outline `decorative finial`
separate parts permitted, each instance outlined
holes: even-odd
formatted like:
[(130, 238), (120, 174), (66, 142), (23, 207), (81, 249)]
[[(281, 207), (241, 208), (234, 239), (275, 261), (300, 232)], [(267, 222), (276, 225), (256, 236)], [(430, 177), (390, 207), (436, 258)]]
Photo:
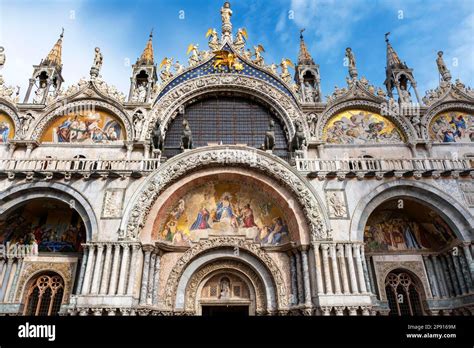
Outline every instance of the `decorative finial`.
[(385, 35), (385, 40), (388, 44), (389, 40), (388, 37), (390, 34), (390, 32), (387, 32)]
[(60, 35), (61, 40), (62, 39), (64, 35), (64, 29), (62, 26), (62, 31)]
[(301, 29), (300, 30), (300, 39), (303, 40), (303, 33), (305, 30), (305, 28)]
[(152, 28), (150, 32), (149, 37), (152, 38), (153, 36), (153, 32), (154, 28)]

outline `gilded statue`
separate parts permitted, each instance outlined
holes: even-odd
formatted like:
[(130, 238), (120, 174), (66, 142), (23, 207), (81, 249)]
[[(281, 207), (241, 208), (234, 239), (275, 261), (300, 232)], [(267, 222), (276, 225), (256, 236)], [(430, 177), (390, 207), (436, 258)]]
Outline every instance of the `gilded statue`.
[(262, 56), (261, 55), (262, 52), (266, 52), (265, 51), (264, 47), (260, 44), (256, 46), (254, 46), (254, 54), (255, 58), (253, 62), (257, 65), (262, 66), (264, 65), (264, 60)]
[(290, 59), (282, 59), (281, 64), (280, 62), (281, 72), (281, 78), (287, 83), (289, 83), (291, 80), (291, 76), (288, 70), (288, 66), (294, 68), (294, 65)]
[(190, 44), (188, 47), (187, 51), (187, 55), (190, 55), (188, 62), (190, 66), (194, 66), (199, 63), (200, 59), (198, 48), (198, 44)]
[(219, 44), (218, 34), (216, 30), (217, 29), (209, 28), (206, 34), (206, 38), (209, 38), (209, 43), (208, 41), (209, 47), (210, 49), (214, 51), (219, 49), (220, 43)]
[(171, 70), (173, 58), (169, 58), (165, 57), (162, 61), (160, 65), (161, 72), (160, 76), (163, 82), (165, 82), (172, 78), (173, 77), (173, 73), (172, 75)]
[(240, 71), (244, 69), (243, 65), (239, 62), (238, 61), (236, 56), (231, 52), (225, 50), (222, 50), (214, 52), (215, 56), (215, 60), (213, 66), (213, 68), (218, 70), (220, 73), (223, 69), (223, 67), (227, 67), (229, 72), (233, 69)]

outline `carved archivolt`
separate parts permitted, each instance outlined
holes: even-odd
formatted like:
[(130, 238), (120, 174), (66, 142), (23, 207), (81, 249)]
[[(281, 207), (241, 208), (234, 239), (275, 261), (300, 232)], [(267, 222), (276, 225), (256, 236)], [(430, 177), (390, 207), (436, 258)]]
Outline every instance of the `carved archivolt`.
[(276, 87), (269, 83), (260, 79), (236, 74), (226, 74), (224, 75), (210, 75), (197, 78), (182, 83), (169, 91), (162, 97), (157, 102), (154, 106), (148, 121), (147, 132), (142, 133), (142, 140), (149, 138), (152, 130), (158, 119), (165, 130), (170, 121), (176, 116), (179, 106), (183, 105), (191, 99), (201, 94), (225, 90), (245, 93), (261, 98), (274, 107), (282, 118), (288, 133), (289, 139), (291, 139), (295, 133), (295, 120), (302, 123), (307, 138), (309, 138), (309, 129), (304, 116), (298, 106), (291, 98)]
[(407, 140), (417, 138), (415, 130), (411, 124), (398, 115), (391, 111), (386, 110), (390, 114), (382, 113), (381, 112), (383, 104), (365, 100), (351, 100), (335, 104), (325, 111), (319, 119), (316, 128), (316, 135), (318, 139), (323, 139), (323, 130), (325, 126), (332, 117), (343, 111), (350, 109), (357, 109), (357, 108), (378, 113), (394, 122), (404, 134)]
[(14, 109), (3, 103), (2, 103), (0, 99), (0, 112), (2, 112), (9, 116), (12, 121), (13, 121), (15, 129), (15, 132), (14, 139), (17, 139), (17, 134), (18, 136), (21, 127), (20, 125), (21, 123), (19, 118), (17, 114)]
[(19, 281), (18, 280), (17, 292), (15, 296), (17, 302), (23, 302), (21, 298), (25, 292), (25, 288), (30, 280), (38, 275), (38, 274), (49, 271), (57, 273), (64, 279), (64, 291), (62, 303), (68, 303), (72, 288), (73, 282), (73, 275), (75, 268), (75, 264), (64, 262), (60, 263), (52, 262), (36, 262), (24, 261), (21, 274)]
[(326, 223), (326, 219), (321, 208), (323, 206), (317, 198), (316, 194), (310, 187), (309, 183), (282, 160), (259, 150), (252, 149), (252, 151), (245, 147), (235, 146), (225, 147), (210, 147), (193, 150), (175, 157), (164, 164), (154, 174), (150, 176), (139, 191), (134, 196), (128, 212), (124, 216), (121, 228), (121, 239), (137, 240), (140, 230), (144, 225), (149, 212), (160, 193), (169, 185), (181, 177), (194, 170), (213, 165), (218, 165), (246, 167), (253, 168), (277, 180), (290, 190), (303, 209), (309, 228), (311, 241), (331, 239), (330, 232)]
[(186, 311), (195, 312), (197, 311), (196, 304), (196, 299), (198, 295), (199, 286), (203, 281), (204, 278), (215, 271), (219, 271), (226, 272), (224, 271), (234, 270), (239, 272), (246, 276), (250, 281), (255, 291), (256, 297), (256, 309), (257, 313), (264, 313), (266, 309), (266, 300), (265, 287), (257, 273), (248, 266), (235, 260), (224, 260), (214, 262), (203, 267), (196, 271), (190, 279), (186, 288), (186, 294), (185, 307)]
[(429, 127), (434, 117), (443, 112), (448, 111), (461, 111), (474, 112), (474, 104), (470, 103), (462, 102), (449, 102), (447, 103), (440, 104), (429, 109), (421, 121), (422, 123), (422, 134), (423, 138), (429, 139)]
[(89, 110), (92, 108), (98, 108), (106, 110), (117, 116), (119, 120), (123, 123), (126, 133), (126, 139), (128, 140), (133, 139), (133, 126), (128, 114), (117, 107), (107, 102), (94, 99), (85, 99), (65, 104), (59, 104), (62, 105), (53, 111), (47, 112), (44, 116), (38, 117), (38, 122), (31, 127), (33, 130), (30, 137), (33, 140), (39, 140), (44, 131), (45, 131), (49, 125), (55, 118), (75, 111), (76, 110)]
[(278, 296), (277, 303), (279, 308), (284, 308), (288, 307), (288, 293), (280, 270), (273, 260), (259, 245), (247, 240), (241, 238), (225, 237), (220, 237), (206, 240), (187, 250), (175, 264), (168, 278), (165, 293), (165, 300), (168, 307), (172, 308), (176, 297), (179, 281), (186, 267), (192, 259), (196, 258), (197, 256), (213, 249), (225, 247), (237, 248), (248, 252), (256, 257), (264, 264), (271, 274), (276, 287), (276, 292)]

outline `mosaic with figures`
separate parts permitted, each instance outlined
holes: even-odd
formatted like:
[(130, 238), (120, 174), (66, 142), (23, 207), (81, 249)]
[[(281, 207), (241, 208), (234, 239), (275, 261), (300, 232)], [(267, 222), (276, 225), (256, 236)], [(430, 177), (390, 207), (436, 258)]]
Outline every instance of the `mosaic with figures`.
[(447, 112), (435, 116), (429, 126), (429, 132), (430, 138), (436, 141), (445, 143), (458, 142), (474, 142), (474, 114), (469, 114), (462, 112)]
[(323, 133), (324, 140), (330, 143), (341, 144), (355, 144), (378, 143), (385, 143), (404, 142), (404, 136), (392, 121), (378, 114), (362, 110), (346, 110), (331, 118), (324, 128)]
[(7, 115), (0, 113), (0, 143), (6, 143), (10, 138), (11, 140), (14, 136), (14, 126), (12, 121)]
[(252, 185), (233, 182), (218, 182), (212, 181), (194, 189), (178, 199), (176, 203), (165, 212), (160, 212), (154, 223), (153, 238), (175, 245), (190, 245), (190, 242), (196, 242), (203, 238), (222, 235), (242, 235), (264, 245), (280, 245), (290, 242), (289, 230), (286, 219), (281, 208), (259, 188)]
[(124, 130), (122, 124), (114, 117), (103, 111), (94, 111), (83, 113), (71, 114), (63, 116), (54, 120), (42, 137), (42, 142), (67, 143), (82, 143), (86, 144), (103, 143), (108, 143), (121, 140), (124, 140)]

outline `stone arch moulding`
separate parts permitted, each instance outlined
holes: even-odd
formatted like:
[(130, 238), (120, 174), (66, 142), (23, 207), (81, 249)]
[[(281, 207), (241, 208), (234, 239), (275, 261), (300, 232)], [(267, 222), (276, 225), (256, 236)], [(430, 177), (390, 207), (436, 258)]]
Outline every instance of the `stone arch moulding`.
[(450, 226), (460, 240), (465, 241), (470, 241), (472, 231), (474, 227), (474, 220), (471, 214), (457, 201), (449, 196), (444, 192), (433, 186), (423, 183), (408, 181), (403, 182), (393, 182), (381, 184), (360, 200), (356, 207), (352, 216), (350, 234), (351, 232), (351, 240), (358, 241), (363, 241), (364, 237), (364, 229), (368, 219), (372, 213), (379, 205), (388, 200), (398, 197), (404, 197), (415, 200), (429, 207), (440, 215)]
[(59, 183), (50, 183), (36, 182), (38, 183), (21, 184), (12, 186), (0, 193), (0, 215), (4, 214), (26, 200), (41, 198), (50, 198), (59, 200), (71, 205), (74, 200), (74, 208), (79, 214), (86, 228), (87, 241), (91, 241), (98, 232), (98, 221), (93, 208), (89, 202), (81, 193), (69, 186)]
[[(289, 303), (288, 294), (283, 277), (278, 267), (267, 253), (257, 245), (242, 238), (223, 237), (206, 240), (187, 250), (176, 263), (171, 272), (166, 283), (165, 298), (166, 305), (177, 310), (181, 310), (185, 309), (185, 302), (186, 296), (185, 291), (193, 274), (209, 262), (217, 262), (220, 260), (232, 260), (243, 263), (253, 270), (264, 284), (267, 303), (265, 308), (270, 312), (279, 309), (283, 309), (287, 308)], [(235, 255), (235, 247), (240, 250), (239, 255)]]
[(142, 140), (149, 138), (152, 130), (158, 120), (165, 129), (169, 123), (176, 115), (178, 108), (196, 97), (204, 94), (222, 91), (232, 91), (250, 95), (257, 98), (274, 107), (286, 127), (288, 134), (288, 138), (291, 140), (295, 133), (296, 127), (295, 122), (300, 122), (303, 126), (307, 138), (310, 138), (309, 128), (306, 119), (296, 103), (287, 95), (272, 85), (260, 79), (234, 74), (228, 74), (224, 75), (211, 75), (200, 77), (184, 82), (170, 90), (166, 94), (156, 101), (148, 120), (147, 131), (142, 133)]
[(430, 108), (422, 119), (422, 134), (424, 138), (429, 139), (430, 135), (428, 130), (431, 123), (434, 117), (441, 113), (448, 111), (459, 111), (470, 112), (474, 113), (474, 104), (461, 102), (448, 102), (437, 105), (436, 104), (431, 108)]
[[(126, 139), (129, 140), (133, 139), (133, 123), (131, 120), (129, 115), (122, 109), (108, 102), (94, 99), (83, 99), (64, 104), (59, 103), (60, 106), (55, 109), (49, 109), (41, 116), (39, 116), (35, 124), (31, 127), (32, 131), (30, 135), (30, 139), (39, 141), (42, 135), (47, 129), (51, 122), (56, 118), (67, 114), (76, 110), (80, 110), (94, 108), (99, 108), (109, 112), (115, 116), (123, 123), (126, 134)], [(53, 105), (59, 105), (57, 103)]]
[(332, 239), (327, 216), (320, 207), (324, 206), (321, 200), (309, 182), (285, 162), (275, 156), (267, 154), (266, 152), (241, 146), (214, 146), (195, 149), (183, 153), (166, 162), (153, 173), (147, 179), (135, 193), (124, 211), (124, 216), (121, 223), (119, 234), (119, 239), (137, 240), (140, 232), (144, 225), (147, 217), (158, 196), (171, 184), (191, 171), (214, 166), (236, 166), (249, 168), (267, 175), (281, 183), (291, 192), (303, 210), (308, 226), (311, 241)]
[[(353, 108), (357, 108), (381, 114), (382, 104), (366, 100), (350, 100), (340, 102), (332, 106), (328, 109), (324, 111), (317, 123), (316, 132), (317, 139), (323, 140), (323, 130), (325, 126), (331, 118), (339, 113)], [(416, 132), (412, 125), (401, 117), (393, 113), (386, 115), (381, 115), (392, 121), (403, 133), (407, 141), (417, 138)]]
[(2, 112), (6, 114), (12, 121), (14, 125), (15, 129), (15, 133), (13, 139), (18, 139), (20, 132), (21, 127), (21, 123), (17, 113), (14, 107), (10, 106), (10, 104), (1, 99), (0, 100), (0, 112)]

